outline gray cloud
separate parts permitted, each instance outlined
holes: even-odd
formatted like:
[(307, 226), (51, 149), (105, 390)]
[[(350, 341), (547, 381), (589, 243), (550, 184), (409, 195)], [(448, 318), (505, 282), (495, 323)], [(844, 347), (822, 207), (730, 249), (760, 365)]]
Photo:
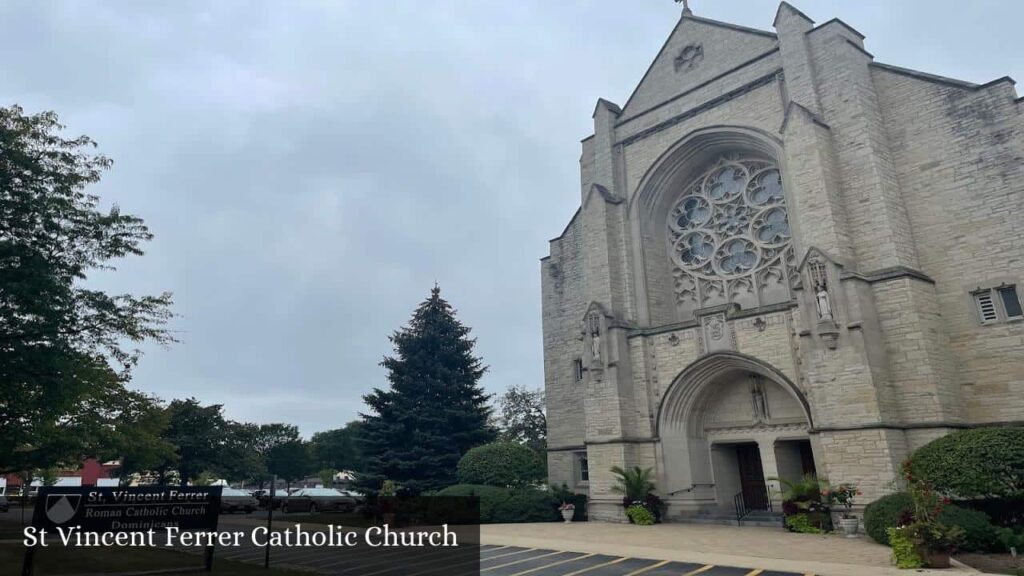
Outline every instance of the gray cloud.
[[(174, 290), (182, 343), (167, 350), (151, 347), (136, 373), (135, 386), (167, 398), (189, 396), (226, 404), (231, 418), (295, 422), (305, 434), (342, 424), (362, 409), (361, 394), (386, 382), (378, 361), (391, 350), (387, 337), (427, 294), (435, 279), (479, 340), (478, 352), (491, 367), (484, 384), (494, 393), (512, 384), (543, 386), (538, 261), (578, 205), (578, 140), (591, 132), (590, 111), (599, 95), (623, 104), (677, 19), (678, 7), (673, 2), (572, 1), (184, 2), (33, 2), (26, 0), (0, 4), (0, 55), (5, 63), (0, 102), (58, 111), (72, 132), (92, 135), (116, 165), (95, 191), (146, 219), (157, 236), (145, 257), (124, 261), (117, 272), (94, 279), (106, 288), (144, 293)], [(1023, 10), (1014, 2), (843, 2), (832, 0), (799, 6), (819, 22), (838, 16), (867, 35), (867, 46), (881, 61), (980, 82), (1007, 74), (1021, 76), (1022, 48), (1013, 42)], [(775, 1), (694, 2), (697, 14), (761, 28), (770, 27)]]

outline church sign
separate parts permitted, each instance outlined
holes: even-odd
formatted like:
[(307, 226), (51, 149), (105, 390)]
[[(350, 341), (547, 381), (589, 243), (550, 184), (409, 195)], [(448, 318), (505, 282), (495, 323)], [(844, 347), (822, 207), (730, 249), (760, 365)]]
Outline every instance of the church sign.
[(182, 530), (216, 531), (222, 487), (175, 487), (105, 488), (87, 487), (79, 488), (45, 487), (39, 491), (33, 518), (33, 527), (50, 530), (75, 526), (84, 532), (141, 532), (176, 527)]
[[(31, 528), (26, 528), (26, 534), (32, 532), (34, 542), (45, 542), (45, 534), (59, 534), (63, 537), (94, 537), (106, 542), (115, 538), (119, 544), (121, 539), (132, 533), (147, 533), (151, 539), (154, 532), (180, 532), (217, 532), (222, 487), (175, 487), (159, 486), (130, 488), (110, 487), (43, 487), (38, 492)], [(22, 575), (31, 575), (35, 550), (42, 544), (33, 544), (27, 548)], [(206, 547), (206, 566), (208, 571), (212, 564), (212, 547)]]

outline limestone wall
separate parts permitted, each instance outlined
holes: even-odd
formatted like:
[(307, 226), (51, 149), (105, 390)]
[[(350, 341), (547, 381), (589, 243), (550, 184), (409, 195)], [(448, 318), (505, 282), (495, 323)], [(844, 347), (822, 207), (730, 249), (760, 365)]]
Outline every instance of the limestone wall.
[(1016, 282), (1022, 295), (1024, 284), (1024, 133), (1020, 104), (1010, 82), (998, 82), (979, 89), (953, 81), (927, 78), (878, 66), (872, 68), (905, 201), (910, 208), (909, 221), (919, 251), (921, 270), (934, 280), (939, 312), (930, 331), (922, 336), (938, 340), (950, 360), (948, 377), (952, 385), (962, 390), (966, 400), (966, 418), (972, 422), (1020, 421), (1024, 415), (1024, 323), (980, 326), (968, 291), (980, 287)]

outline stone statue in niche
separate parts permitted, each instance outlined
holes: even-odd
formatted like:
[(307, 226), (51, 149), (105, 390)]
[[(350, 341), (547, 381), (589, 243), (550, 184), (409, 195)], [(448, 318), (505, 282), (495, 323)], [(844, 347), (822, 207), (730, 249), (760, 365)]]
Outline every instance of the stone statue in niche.
[(593, 361), (600, 362), (601, 358), (601, 341), (600, 318), (596, 313), (589, 316), (589, 329), (591, 340), (591, 349)]
[(832, 309), (830, 304), (829, 295), (824, 282), (819, 282), (816, 287), (816, 300), (818, 315), (821, 320), (831, 321), (833, 317)]
[(757, 423), (767, 423), (769, 417), (767, 403), (763, 387), (759, 378), (755, 376), (752, 379), (750, 389), (754, 418)]

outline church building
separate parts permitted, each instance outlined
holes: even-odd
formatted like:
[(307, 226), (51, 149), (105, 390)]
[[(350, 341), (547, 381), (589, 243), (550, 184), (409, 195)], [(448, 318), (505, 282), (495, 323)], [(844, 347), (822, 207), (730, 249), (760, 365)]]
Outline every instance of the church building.
[(580, 207), (542, 260), (544, 355), (547, 402), (549, 480), (588, 494), (591, 519), (623, 521), (622, 496), (613, 492), (612, 466), (653, 468), (658, 494), (667, 502), (667, 520), (732, 515), (737, 508), (780, 510), (780, 482), (813, 473), (860, 487), (859, 505), (897, 489), (902, 461), (915, 449), (957, 428), (1024, 423), (1024, 105), (1008, 76), (981, 85), (881, 63), (868, 51), (863, 34), (837, 18), (819, 24), (784, 1), (769, 29), (754, 29), (695, 16), (686, 6), (677, 25), (624, 106), (599, 98), (593, 112), (594, 132), (582, 141)]

